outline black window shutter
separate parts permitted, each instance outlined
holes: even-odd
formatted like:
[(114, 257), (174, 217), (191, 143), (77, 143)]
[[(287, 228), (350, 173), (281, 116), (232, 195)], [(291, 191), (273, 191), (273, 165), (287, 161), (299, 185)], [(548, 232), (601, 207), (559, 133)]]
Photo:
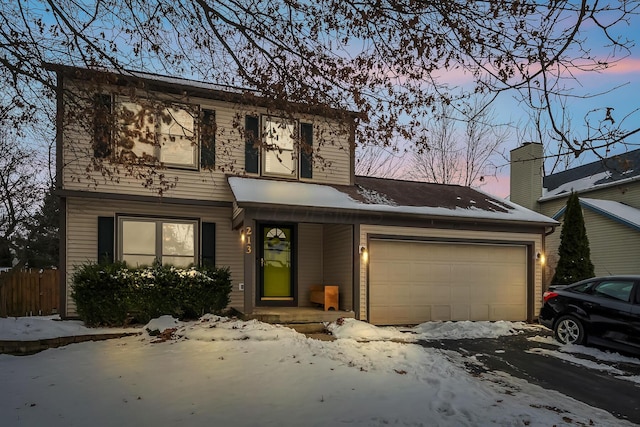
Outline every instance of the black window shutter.
[(300, 160), (300, 178), (312, 178), (313, 162), (312, 164), (313, 146), (313, 125), (308, 123), (301, 123), (301, 128)]
[(98, 263), (114, 263), (114, 246), (115, 241), (114, 236), (114, 217), (98, 217)]
[(245, 116), (245, 171), (248, 173), (258, 173), (259, 169), (259, 140), (260, 136), (259, 129), (259, 118), (254, 116)]
[(202, 222), (202, 239), (201, 262), (201, 266), (215, 266), (215, 223)]
[(203, 109), (200, 139), (201, 150), (200, 161), (202, 167), (207, 168), (212, 168), (215, 164), (215, 136), (216, 130), (215, 117), (215, 113), (213, 110)]
[(105, 158), (110, 156), (112, 151), (111, 132), (112, 117), (111, 110), (112, 107), (111, 102), (112, 102), (110, 94), (96, 94), (94, 98), (93, 133), (93, 146), (94, 157), (99, 158)]

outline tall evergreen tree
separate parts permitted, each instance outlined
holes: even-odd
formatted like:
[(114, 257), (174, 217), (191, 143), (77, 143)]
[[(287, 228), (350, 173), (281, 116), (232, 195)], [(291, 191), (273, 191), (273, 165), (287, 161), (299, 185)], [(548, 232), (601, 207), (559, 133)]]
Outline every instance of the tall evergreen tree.
[(26, 238), (21, 243), (21, 254), (20, 258), (24, 265), (33, 268), (47, 268), (59, 266), (59, 224), (60, 212), (59, 199), (54, 193), (54, 188), (52, 185), (45, 194), (40, 207), (34, 214), (30, 222), (26, 227)]
[(594, 267), (590, 259), (590, 249), (582, 212), (577, 193), (572, 193), (567, 202), (561, 234), (561, 239), (560, 246), (558, 251), (559, 259), (553, 279), (551, 283), (558, 284), (568, 284), (595, 276)]

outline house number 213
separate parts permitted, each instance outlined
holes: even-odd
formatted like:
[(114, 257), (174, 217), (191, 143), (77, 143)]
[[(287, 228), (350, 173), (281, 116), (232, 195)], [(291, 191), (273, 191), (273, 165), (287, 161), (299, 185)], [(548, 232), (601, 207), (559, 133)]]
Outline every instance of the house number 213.
[(252, 234), (252, 227), (248, 226), (245, 230), (245, 251), (248, 255), (252, 253), (252, 240), (251, 242)]

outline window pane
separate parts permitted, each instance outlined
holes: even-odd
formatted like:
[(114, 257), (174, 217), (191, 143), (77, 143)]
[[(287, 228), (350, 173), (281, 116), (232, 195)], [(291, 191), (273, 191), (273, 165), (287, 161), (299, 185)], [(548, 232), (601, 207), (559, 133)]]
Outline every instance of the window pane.
[(118, 147), (121, 152), (127, 152), (132, 153), (139, 157), (148, 156), (155, 156), (155, 122), (153, 112), (134, 102), (120, 102), (120, 112), (119, 110), (121, 126), (120, 137), (118, 141)]
[(194, 136), (194, 131), (195, 121), (191, 113), (184, 109), (176, 107), (165, 108), (159, 118), (158, 139), (161, 149), (160, 156), (160, 160), (165, 163), (180, 165), (195, 166), (196, 152), (196, 146)]
[(280, 153), (276, 151), (267, 150), (269, 151), (265, 151), (265, 172), (269, 173), (286, 175), (290, 175), (294, 174), (295, 170), (293, 167), (293, 159), (292, 152), (287, 152), (287, 151)]
[(163, 116), (160, 121), (159, 133), (180, 136), (184, 136), (192, 139), (194, 135), (194, 119), (191, 113), (187, 110), (176, 107), (172, 107), (170, 108), (166, 108), (163, 112)]
[(127, 264), (128, 266), (133, 267), (148, 266), (152, 265), (156, 258), (155, 256), (131, 255), (127, 255), (123, 255), (123, 259)]
[(159, 142), (161, 147), (160, 158), (161, 162), (170, 164), (195, 166), (196, 150), (196, 146), (191, 138), (165, 134), (159, 135)]
[(192, 257), (167, 256), (162, 256), (162, 265), (172, 265), (176, 267), (187, 267), (194, 263), (194, 258)]
[(595, 294), (623, 301), (628, 302), (630, 297), (631, 291), (633, 287), (633, 282), (601, 282), (595, 289)]
[(263, 133), (265, 138), (264, 163), (264, 172), (269, 173), (283, 175), (293, 175), (296, 173), (294, 152), (296, 127), (294, 123), (288, 123), (282, 119), (266, 118), (264, 119)]
[(286, 123), (278, 120), (267, 118), (265, 121), (264, 131), (265, 135), (265, 143), (268, 145), (273, 145), (282, 150), (294, 150), (294, 138), (295, 126), (291, 123)]
[(163, 258), (169, 255), (191, 256), (191, 262), (193, 262), (194, 255), (194, 224), (176, 223), (163, 223), (162, 228), (162, 248)]
[(156, 223), (147, 221), (137, 221), (127, 220), (122, 222), (122, 245), (123, 255), (130, 255), (134, 254), (141, 255), (150, 255), (155, 257), (156, 235)]

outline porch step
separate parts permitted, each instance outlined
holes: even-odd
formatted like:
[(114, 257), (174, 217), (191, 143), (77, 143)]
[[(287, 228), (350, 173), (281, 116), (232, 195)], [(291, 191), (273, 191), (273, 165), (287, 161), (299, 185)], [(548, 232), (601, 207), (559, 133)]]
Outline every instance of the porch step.
[(279, 324), (286, 324), (289, 326), (293, 324), (321, 324), (324, 322), (333, 322), (340, 318), (355, 318), (354, 311), (337, 311), (333, 310), (325, 311), (321, 309), (312, 307), (258, 307), (250, 314), (243, 314), (241, 317), (246, 320), (255, 319), (266, 323)]
[(296, 331), (303, 334), (320, 334), (325, 332), (325, 328), (324, 323), (289, 323), (287, 324), (282, 324), (282, 326), (285, 326), (295, 330)]

